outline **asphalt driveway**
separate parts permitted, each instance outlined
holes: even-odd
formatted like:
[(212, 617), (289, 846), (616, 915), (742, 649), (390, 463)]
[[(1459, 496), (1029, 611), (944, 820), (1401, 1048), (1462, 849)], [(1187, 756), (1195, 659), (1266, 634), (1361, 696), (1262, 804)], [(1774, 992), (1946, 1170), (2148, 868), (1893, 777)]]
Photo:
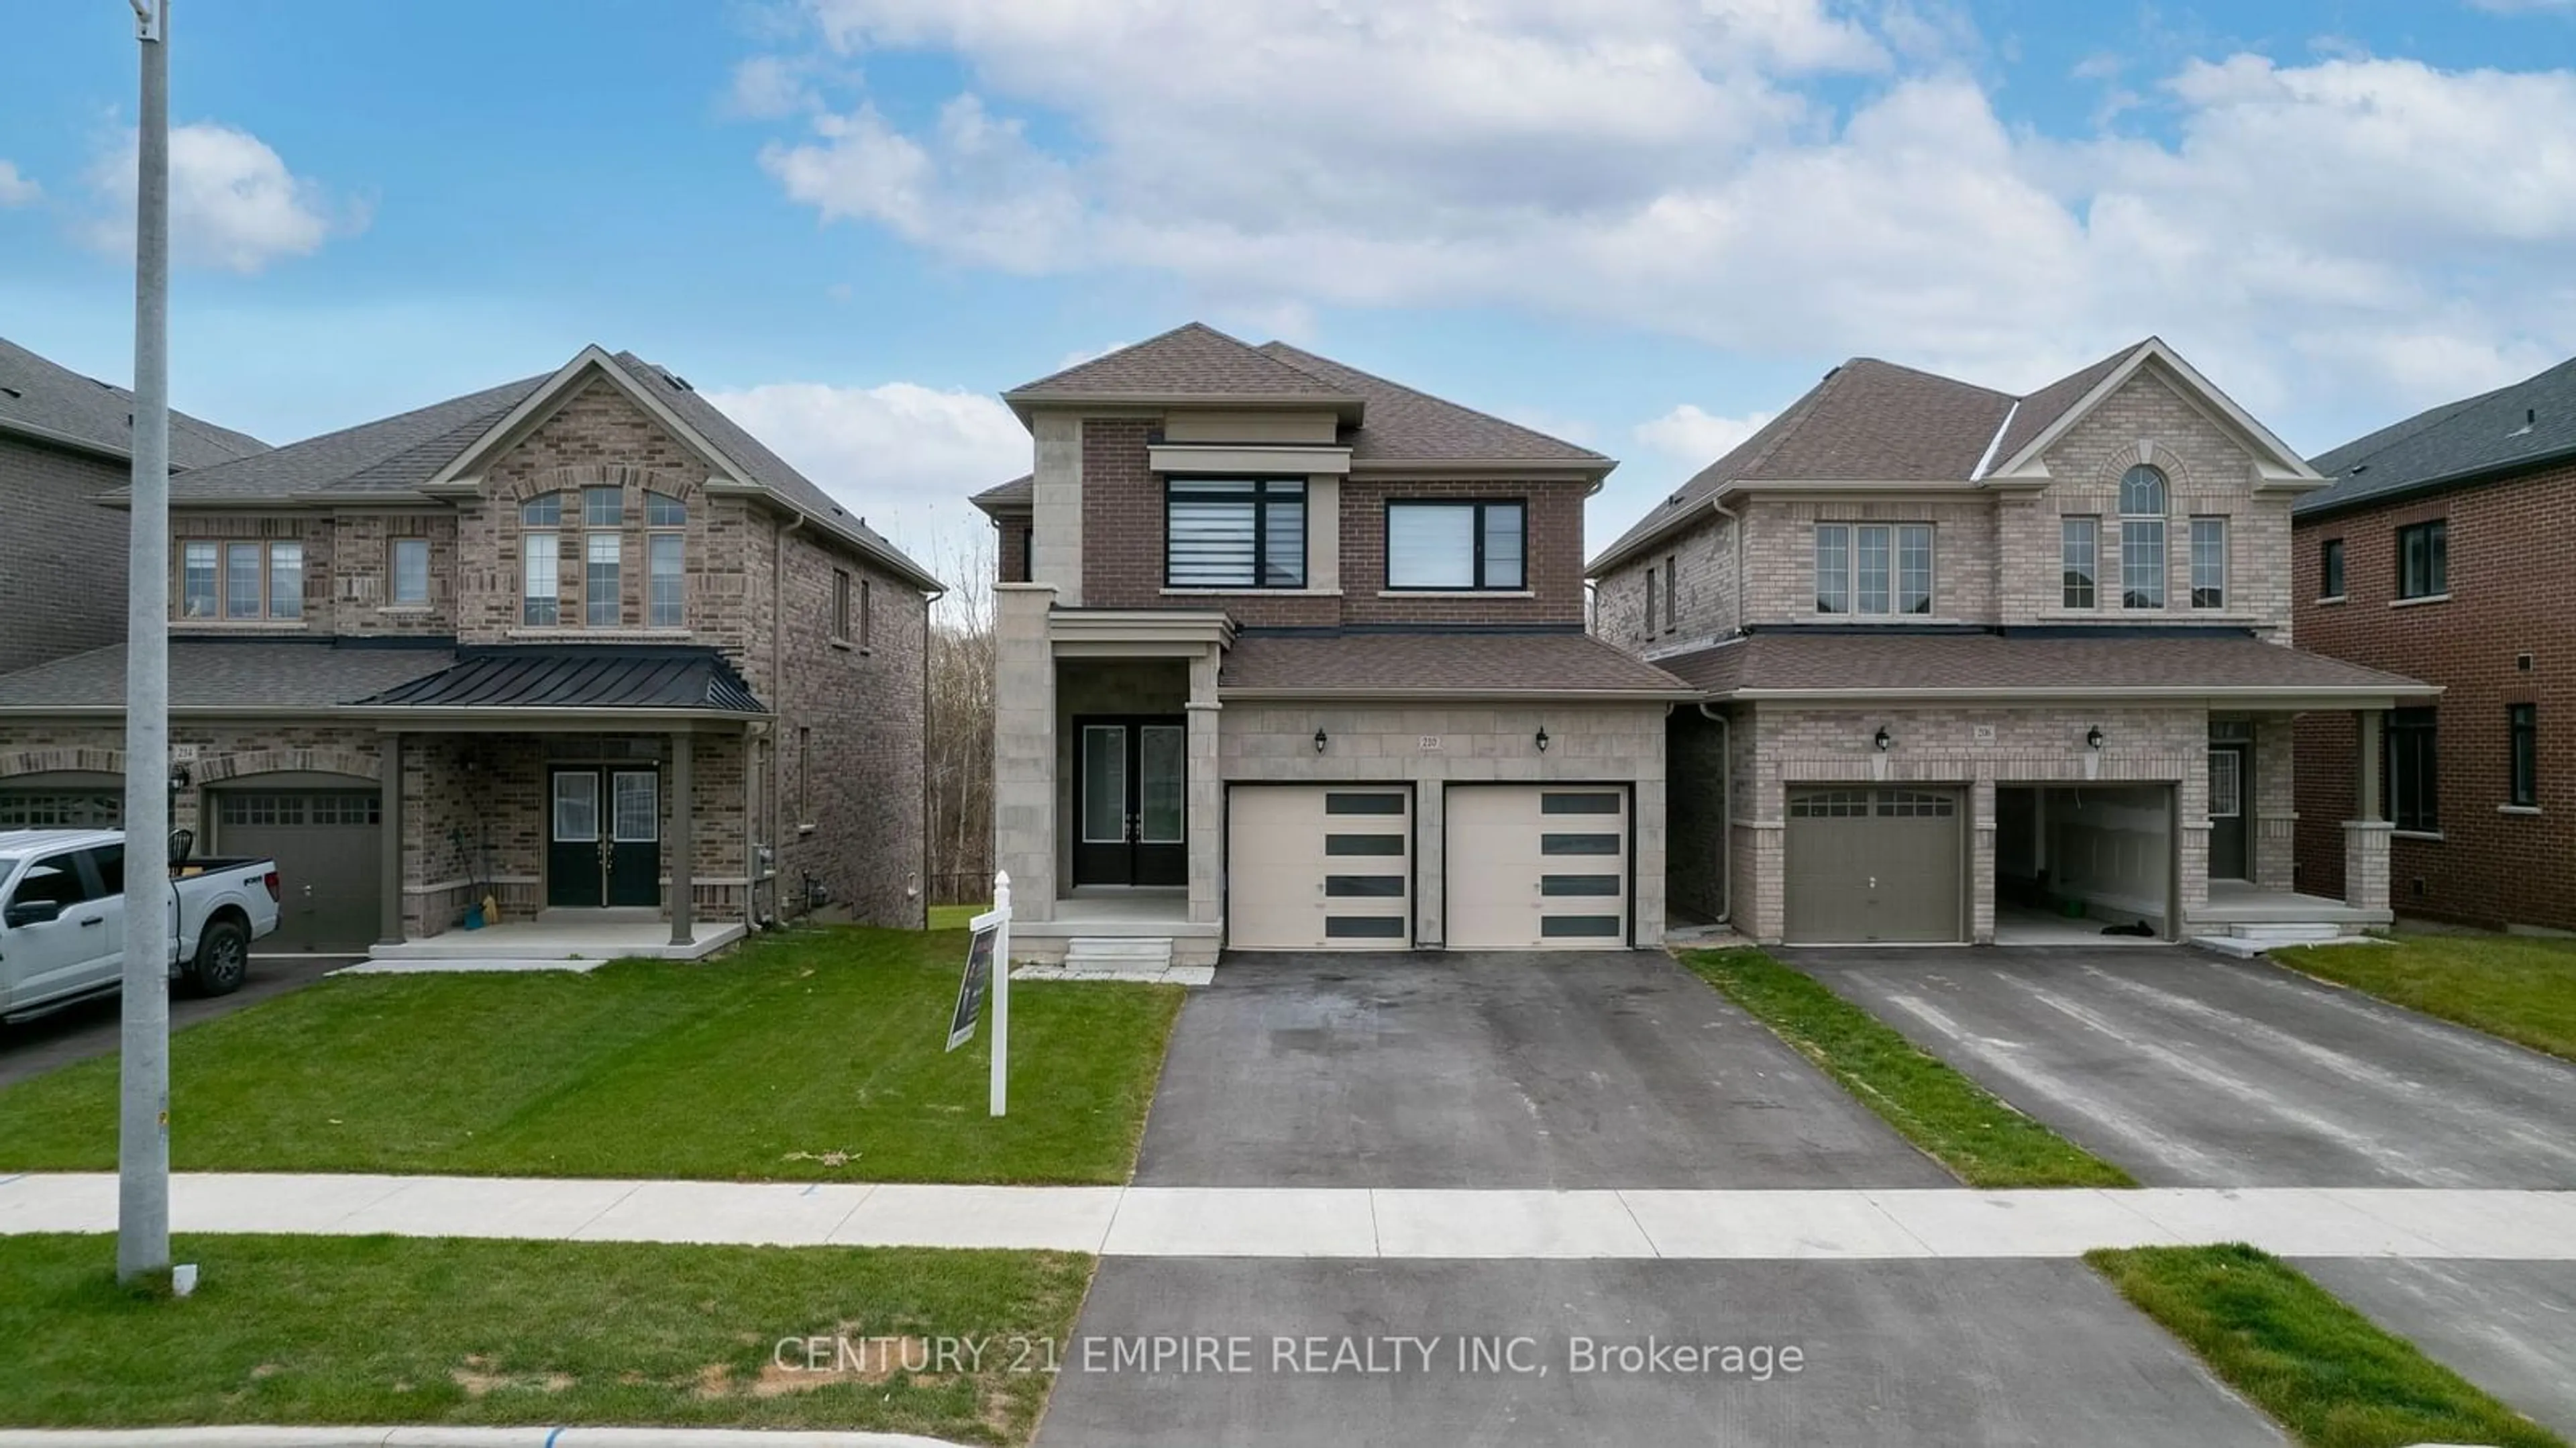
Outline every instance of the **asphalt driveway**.
[(1176, 1026), (1151, 1115), (1135, 1180), (1148, 1185), (1586, 1188), (1953, 1186), (1955, 1181), (1767, 1031), (1660, 952), (1242, 955), (1226, 958), (1211, 986), (1193, 991)]
[(2375, 1186), (2573, 1188), (2576, 1177), (2576, 1067), (2260, 962), (2237, 962), (2187, 950), (2038, 948), (1788, 951), (1781, 954), (2016, 1106), (2153, 1186)]
[(2296, 1265), (2339, 1298), (2510, 1406), (2563, 1435), (2576, 1435), (2576, 1261), (2485, 1261), (2379, 1258), (2300, 1259)]
[[(2279, 1431), (2079, 1262), (1239, 1261), (1129, 1259), (1102, 1262), (1037, 1438), (1038, 1448), (1211, 1448), (1215, 1445), (1564, 1445), (1568, 1448), (1662, 1448), (1673, 1444), (1996, 1445), (2120, 1444), (2127, 1448), (2279, 1448)], [(1673, 1345), (1743, 1348), (1739, 1371), (1720, 1353), (1694, 1364), (1669, 1353)], [(1207, 1348), (1160, 1364), (1134, 1358), (1158, 1339)], [(1601, 1344), (1668, 1351), (1605, 1363)], [(1768, 1372), (1756, 1374), (1753, 1348), (1769, 1349)], [(1794, 1347), (1800, 1368), (1781, 1370)]]
[[(112, 995), (14, 1024), (0, 1024), (0, 1088), (75, 1062), (114, 1053), (120, 1045), (122, 999)], [(251, 1006), (314, 983), (331, 971), (365, 958), (351, 955), (253, 955), (245, 984), (229, 996), (209, 998), (194, 994), (183, 985), (172, 988), (169, 1020), (173, 1032)]]

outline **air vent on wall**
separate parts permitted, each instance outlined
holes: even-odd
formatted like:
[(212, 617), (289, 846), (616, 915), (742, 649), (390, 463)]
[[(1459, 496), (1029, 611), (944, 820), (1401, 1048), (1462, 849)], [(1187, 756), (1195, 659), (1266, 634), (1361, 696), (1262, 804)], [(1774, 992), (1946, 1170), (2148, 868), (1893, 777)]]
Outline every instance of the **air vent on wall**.
[(2534, 655), (2528, 652), (2517, 654), (2515, 663), (2517, 670), (2521, 672), (2531, 672), (2534, 667)]

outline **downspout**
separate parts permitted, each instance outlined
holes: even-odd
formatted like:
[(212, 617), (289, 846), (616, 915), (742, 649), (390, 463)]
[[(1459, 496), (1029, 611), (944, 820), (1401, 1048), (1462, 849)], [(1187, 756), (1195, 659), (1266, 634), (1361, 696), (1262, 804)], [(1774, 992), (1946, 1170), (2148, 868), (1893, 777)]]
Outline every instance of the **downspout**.
[(1731, 889), (1733, 858), (1731, 807), (1732, 754), (1731, 743), (1731, 721), (1725, 716), (1711, 712), (1711, 705), (1703, 699), (1697, 706), (1703, 718), (1717, 725), (1721, 733), (1721, 756), (1724, 763), (1720, 780), (1721, 809), (1720, 816), (1726, 842), (1726, 866), (1720, 877), (1720, 908), (1715, 923), (1723, 925), (1731, 924)]

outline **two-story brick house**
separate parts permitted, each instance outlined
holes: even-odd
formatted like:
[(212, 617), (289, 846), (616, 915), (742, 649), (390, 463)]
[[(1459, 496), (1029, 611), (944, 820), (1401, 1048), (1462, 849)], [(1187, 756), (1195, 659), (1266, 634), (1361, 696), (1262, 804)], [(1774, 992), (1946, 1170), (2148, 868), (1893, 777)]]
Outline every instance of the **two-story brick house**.
[(1678, 912), (1723, 920), (1764, 942), (1854, 943), (2088, 939), (2112, 928), (2172, 938), (2385, 923), (2386, 830), (2366, 809), (2333, 824), (2355, 868), (2343, 903), (2295, 894), (2293, 723), (2304, 712), (2331, 711), (2351, 752), (2392, 706), (2430, 696), (2429, 686), (2292, 648), (2290, 506), (2325, 480), (2160, 341), (2150, 339), (2025, 396), (1867, 359), (1845, 363), (1738, 448), (1708, 466), (1591, 563), (1599, 635), (1697, 686), (1701, 707), (1675, 713), (1668, 752), (1671, 897)]
[(2555, 595), (2576, 564), (2576, 360), (2504, 388), (2441, 405), (2314, 458), (2332, 485), (2303, 497), (2294, 510), (2295, 613), (2302, 644), (2332, 656), (2433, 681), (2445, 692), (2392, 715), (2383, 751), (2364, 776), (2341, 764), (2346, 730), (2304, 725), (2298, 738), (2301, 880), (2316, 889), (2341, 889), (2344, 865), (2314, 822), (2355, 811), (2357, 777), (2378, 783), (2393, 832), (2390, 865), (2394, 906), (2402, 912), (2492, 927), (2576, 928), (2576, 734), (2576, 630)]
[[(177, 826), (194, 829), (202, 851), (275, 854), (284, 878), (286, 947), (390, 950), (451, 929), (488, 898), (504, 922), (668, 920), (672, 953), (702, 953), (757, 923), (828, 901), (869, 922), (918, 924), (922, 916), (924, 670), (931, 577), (664, 368), (590, 347), (555, 371), (173, 478), (170, 673)], [(0, 790), (46, 800), (55, 822), (112, 821), (122, 802), (122, 645), (84, 652), (0, 677)]]
[(1034, 438), (1032, 472), (976, 499), (1001, 530), (995, 778), (997, 857), (1015, 884), (1015, 946), (1026, 955), (1211, 962), (1221, 950), (1606, 948), (1658, 942), (1662, 926), (1664, 716), (1689, 689), (1586, 634), (1581, 548), (1584, 504), (1614, 464), (1604, 456), (1276, 342), (1255, 348), (1195, 323), (1004, 394)]
[[(10, 521), (0, 532), (0, 674), (123, 639), (128, 541), (125, 515), (99, 507), (98, 497), (127, 485), (131, 470), (131, 393), (74, 372), (0, 338), (0, 514)], [(174, 473), (264, 452), (267, 444), (175, 411), (169, 415), (169, 460)], [(0, 828), (11, 824), (9, 799), (0, 793)]]

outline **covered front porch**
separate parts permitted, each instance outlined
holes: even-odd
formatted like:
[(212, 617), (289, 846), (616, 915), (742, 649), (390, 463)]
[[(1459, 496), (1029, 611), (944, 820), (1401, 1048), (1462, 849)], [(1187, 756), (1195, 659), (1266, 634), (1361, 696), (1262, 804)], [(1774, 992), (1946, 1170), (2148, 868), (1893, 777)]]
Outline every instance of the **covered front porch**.
[(425, 969), (460, 961), (555, 962), (639, 958), (695, 960), (746, 937), (749, 928), (743, 920), (694, 920), (687, 941), (675, 940), (676, 931), (662, 910), (631, 912), (604, 910), (544, 910), (531, 919), (508, 919), (473, 930), (452, 930), (423, 938), (379, 944), (370, 951), (371, 960), (421, 964)]

